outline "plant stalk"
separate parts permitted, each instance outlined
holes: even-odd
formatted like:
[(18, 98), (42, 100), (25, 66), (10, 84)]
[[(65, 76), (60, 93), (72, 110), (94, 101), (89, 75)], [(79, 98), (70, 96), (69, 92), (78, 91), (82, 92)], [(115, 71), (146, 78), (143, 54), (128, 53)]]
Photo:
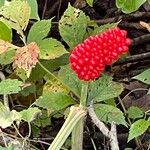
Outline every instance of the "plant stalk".
[[(72, 150), (82, 150), (83, 148), (83, 135), (84, 127), (85, 115), (84, 118), (83, 116), (75, 126), (72, 132)], [(88, 82), (84, 82), (82, 85), (81, 96), (80, 102), (80, 106), (81, 108), (85, 108), (86, 106), (87, 97), (88, 89)]]

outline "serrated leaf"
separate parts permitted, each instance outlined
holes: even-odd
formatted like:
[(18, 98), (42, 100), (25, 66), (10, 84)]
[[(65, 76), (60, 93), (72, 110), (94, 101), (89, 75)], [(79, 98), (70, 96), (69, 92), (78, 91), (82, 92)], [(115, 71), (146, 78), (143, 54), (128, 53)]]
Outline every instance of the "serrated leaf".
[(59, 57), (66, 53), (67, 53), (67, 52), (64, 47), (61, 43), (62, 42), (56, 41), (58, 40), (51, 38), (46, 39), (42, 40), (39, 44), (40, 52), (40, 59), (46, 59), (46, 60), (58, 58)]
[(29, 32), (27, 39), (27, 43), (36, 42), (37, 44), (41, 42), (48, 34), (49, 30), (50, 32), (51, 24), (51, 19), (47, 20), (42, 20), (35, 23), (34, 23)]
[(70, 105), (75, 103), (73, 99), (67, 95), (62, 93), (52, 93), (51, 91), (51, 93), (41, 96), (35, 101), (35, 104), (40, 107), (47, 109), (50, 109), (54, 111), (58, 111), (67, 107)]
[(150, 125), (150, 124), (147, 120), (143, 119), (141, 119), (135, 122), (131, 125), (128, 138), (128, 142), (134, 138), (139, 136), (143, 134), (148, 128)]
[(67, 9), (64, 13), (59, 22), (59, 30), (61, 35), (64, 40), (68, 45), (70, 48), (71, 49), (76, 45), (81, 42), (83, 41), (86, 31), (87, 23), (87, 18), (83, 12), (78, 9), (77, 9), (73, 7), (69, 4), (68, 8)]
[(31, 19), (41, 20), (40, 19), (38, 13), (38, 9), (37, 0), (27, 0), (27, 1), (29, 4), (31, 8), (30, 20)]
[(86, 2), (87, 2), (89, 6), (93, 7), (93, 4), (94, 0), (86, 0)]
[(2, 39), (2, 40), (11, 42), (12, 38), (12, 34), (11, 29), (8, 28), (4, 23), (0, 21), (0, 39)]
[(131, 106), (128, 110), (128, 117), (134, 119), (138, 118), (143, 117), (144, 113), (143, 112), (140, 108), (133, 106)]
[(10, 127), (8, 126), (12, 126), (10, 125), (14, 122), (12, 121), (20, 120), (20, 114), (14, 110), (10, 111), (8, 111), (4, 105), (0, 102), (0, 116), (1, 114), (0, 121), (0, 127), (5, 128)]
[(114, 98), (120, 95), (123, 90), (123, 85), (120, 83), (119, 83), (112, 81), (112, 77), (104, 75), (94, 82), (92, 82), (89, 86), (90, 91), (89, 92), (88, 101), (94, 100), (92, 101), (98, 102)]
[(27, 109), (22, 110), (24, 111), (19, 112), (21, 116), (21, 119), (25, 121), (30, 122), (34, 120), (41, 112), (41, 110), (39, 108), (35, 107), (31, 107)]
[(58, 92), (68, 94), (69, 92), (69, 91), (65, 85), (63, 84), (61, 83), (63, 82), (61, 82), (55, 78), (54, 77), (50, 77), (49, 80), (48, 79), (43, 87), (43, 93), (44, 95), (49, 93), (52, 92), (56, 92), (57, 93)]
[(120, 7), (124, 13), (128, 14), (135, 11), (139, 9), (139, 7), (145, 3), (147, 1), (145, 0), (116, 0), (116, 5), (119, 9)]
[(60, 72), (59, 70), (58, 76), (63, 82), (64, 84), (68, 86), (68, 89), (69, 87), (71, 91), (75, 93), (73, 94), (76, 94), (76, 96), (80, 97), (81, 93), (82, 82), (81, 84), (81, 82), (72, 70), (69, 65), (68, 65), (61, 67)]
[(94, 106), (95, 112), (100, 120), (101, 120), (107, 123), (112, 123), (112, 121), (116, 123), (117, 124), (122, 124), (126, 126), (126, 124), (125, 117), (124, 117), (122, 112), (117, 108), (111, 105), (101, 104), (95, 104)]
[(15, 56), (16, 50), (12, 49), (13, 50), (9, 50), (5, 52), (0, 55), (0, 64), (5, 65), (7, 65), (13, 62), (13, 57)]
[(98, 117), (101, 121), (103, 121), (107, 123), (110, 123), (115, 122), (117, 124), (121, 124), (126, 126), (126, 123), (125, 118), (122, 112), (116, 107), (110, 105), (102, 104), (95, 104), (94, 107), (95, 112)]
[(149, 84), (150, 84), (150, 69), (149, 69), (145, 70), (145, 71), (138, 75), (133, 77), (133, 79), (136, 79), (144, 83)]
[(30, 12), (31, 10), (29, 5), (26, 1), (22, 1), (16, 0), (14, 1), (10, 1), (8, 5), (5, 5), (0, 8), (0, 21), (4, 22), (7, 25), (11, 28), (16, 29), (18, 33), (22, 35), (22, 30), (24, 30), (28, 24), (30, 16)]
[(104, 32), (109, 29), (112, 28), (113, 28), (117, 26), (119, 22), (115, 23), (111, 23), (105, 24), (100, 26), (94, 27), (94, 29), (92, 33), (92, 35), (100, 34), (100, 33)]
[(10, 94), (19, 93), (17, 92), (21, 91), (21, 86), (22, 82), (17, 80), (18, 79), (7, 79), (0, 82), (0, 94)]

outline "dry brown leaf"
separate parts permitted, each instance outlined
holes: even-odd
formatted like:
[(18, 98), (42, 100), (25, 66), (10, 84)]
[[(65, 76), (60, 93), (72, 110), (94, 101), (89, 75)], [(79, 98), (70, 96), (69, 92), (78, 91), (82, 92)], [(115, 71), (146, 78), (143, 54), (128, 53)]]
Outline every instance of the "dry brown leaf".
[(1, 54), (9, 50), (10, 47), (11, 49), (12, 45), (12, 44), (6, 41), (2, 40), (0, 40), (0, 54)]
[(35, 42), (33, 42), (25, 46), (18, 49), (17, 49), (13, 64), (13, 67), (16, 68), (16, 67), (24, 69), (27, 73), (28, 78), (31, 72), (32, 68), (34, 68), (37, 62), (38, 62), (39, 52), (40, 52), (39, 48)]
[(150, 23), (145, 23), (147, 22), (140, 21), (140, 24), (150, 32)]

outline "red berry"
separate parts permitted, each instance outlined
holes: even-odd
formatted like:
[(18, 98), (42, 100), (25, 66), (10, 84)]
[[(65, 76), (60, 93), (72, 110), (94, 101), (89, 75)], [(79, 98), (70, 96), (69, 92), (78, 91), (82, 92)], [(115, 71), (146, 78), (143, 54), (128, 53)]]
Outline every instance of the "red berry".
[(120, 30), (117, 26), (116, 28), (110, 29), (103, 33), (95, 36), (91, 36), (82, 43), (77, 45), (72, 52), (70, 56), (70, 65), (71, 67), (75, 72), (78, 75), (79, 79), (87, 81), (92, 80), (94, 80), (99, 77), (102, 71), (104, 70), (106, 64), (107, 65), (111, 65), (113, 61), (113, 60), (117, 60), (120, 54), (121, 54), (128, 51), (128, 47), (131, 43), (132, 41), (128, 38), (126, 37), (127, 33), (125, 30)]

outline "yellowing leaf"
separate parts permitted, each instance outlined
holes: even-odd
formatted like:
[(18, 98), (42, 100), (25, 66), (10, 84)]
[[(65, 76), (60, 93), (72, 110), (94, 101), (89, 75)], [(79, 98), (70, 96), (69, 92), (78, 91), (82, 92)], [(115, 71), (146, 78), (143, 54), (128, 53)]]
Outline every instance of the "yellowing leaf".
[(40, 59), (54, 59), (59, 57), (66, 53), (67, 53), (67, 52), (64, 47), (61, 43), (62, 42), (57, 41), (56, 39), (50, 38), (49, 39), (45, 39), (43, 40), (39, 43), (40, 53)]

